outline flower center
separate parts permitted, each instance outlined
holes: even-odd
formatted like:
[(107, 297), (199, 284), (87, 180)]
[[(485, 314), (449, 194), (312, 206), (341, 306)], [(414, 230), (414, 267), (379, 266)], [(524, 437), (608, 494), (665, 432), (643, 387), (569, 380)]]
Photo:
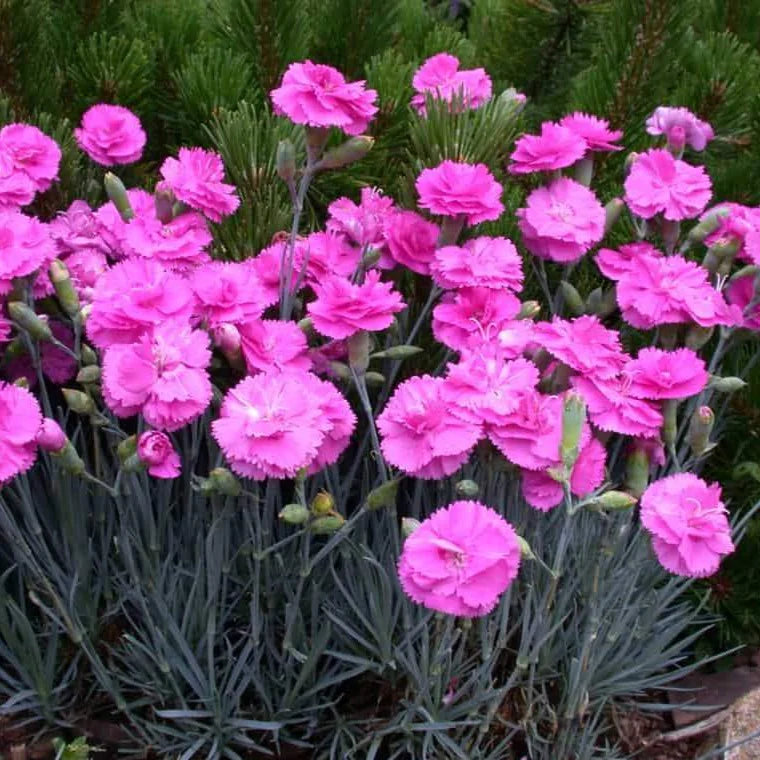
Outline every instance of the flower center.
[(552, 203), (550, 214), (555, 218), (564, 222), (566, 222), (573, 218), (574, 214), (573, 209), (566, 203), (556, 201)]

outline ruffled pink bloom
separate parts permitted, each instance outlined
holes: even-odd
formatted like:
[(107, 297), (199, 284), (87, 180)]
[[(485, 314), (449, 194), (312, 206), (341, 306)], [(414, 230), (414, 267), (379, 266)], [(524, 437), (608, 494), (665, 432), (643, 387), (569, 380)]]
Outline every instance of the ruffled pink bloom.
[(469, 348), (475, 349), (485, 341), (493, 341), (505, 358), (513, 359), (522, 355), (534, 341), (533, 332), (535, 325), (531, 319), (517, 319), (504, 321), (490, 336), (490, 330), (486, 333), (473, 333), (469, 342)]
[(501, 595), (517, 576), (521, 558), (520, 548), (517, 535), (511, 525), (492, 509), (476, 501), (457, 501), (434, 512), (406, 539), (399, 561), (399, 578), (404, 592), (414, 601), (430, 609), (452, 615), (467, 617), (483, 616), (495, 608)]
[[(375, 188), (363, 187), (361, 191), (361, 202), (357, 205), (347, 197), (339, 198), (328, 206), (328, 217), (326, 226), (328, 231), (343, 234), (353, 243), (363, 249), (373, 248), (383, 253), (387, 252), (384, 232), (386, 221), (394, 212), (394, 204), (393, 199), (383, 195), (381, 191)], [(387, 264), (392, 266), (392, 261)]]
[(460, 351), (491, 339), (500, 332), (511, 328), (520, 309), (520, 302), (511, 292), (494, 290), (489, 288), (466, 288), (447, 295), (433, 310), (432, 328), (436, 340), (455, 350)]
[(755, 264), (760, 264), (760, 216), (760, 209), (753, 208), (731, 202), (718, 204), (707, 210), (700, 219), (701, 222), (708, 216), (720, 213), (728, 216), (718, 216), (719, 222), (718, 227), (704, 239), (704, 245), (708, 247), (716, 245), (731, 243), (738, 243), (737, 258)]
[(4, 210), (17, 210), (22, 206), (28, 205), (32, 202), (37, 191), (37, 185), (21, 168), (17, 166), (13, 158), (7, 150), (0, 148), (0, 213)]
[(708, 379), (705, 363), (694, 351), (688, 348), (681, 348), (674, 351), (666, 351), (656, 348), (644, 348), (639, 351), (637, 358), (628, 362), (623, 373), (630, 381), (630, 395), (639, 398), (659, 400), (664, 399), (683, 399), (697, 394), (706, 386)]
[(46, 224), (33, 217), (14, 211), (0, 212), (0, 296), (8, 293), (12, 288), (12, 281), (16, 278), (29, 276), (39, 269), (55, 257), (55, 250)]
[(104, 254), (96, 249), (83, 249), (66, 256), (65, 261), (71, 280), (83, 304), (91, 303), (94, 296), (94, 288), (98, 279), (108, 268), (108, 263)]
[(377, 420), (377, 425), (382, 437), (381, 446), (384, 457), (392, 465), (415, 477), (429, 479), (437, 479), (452, 474), (466, 462), (472, 449), (482, 434), (480, 424), (455, 416), (443, 395), (446, 380), (425, 375), (412, 377), (397, 387), (393, 395)]
[(220, 222), (224, 216), (230, 215), (238, 208), (240, 200), (236, 194), (234, 185), (224, 183), (224, 166), (221, 158), (217, 153), (196, 147), (192, 148), (180, 148), (177, 159), (170, 157), (165, 160), (160, 169), (161, 175), (177, 198), (192, 208), (200, 212), (213, 221)]
[(416, 181), (416, 187), (419, 197), (419, 205), (434, 214), (442, 216), (464, 217), (469, 225), (498, 219), (504, 209), (501, 199), (503, 188), (494, 178), (486, 165), (480, 163), (476, 165), (445, 160), (435, 168), (423, 169)]
[(554, 171), (570, 166), (583, 158), (589, 146), (585, 139), (572, 129), (550, 122), (543, 122), (540, 135), (524, 135), (517, 140), (514, 150), (510, 157), (513, 163), (507, 168), (511, 174), (524, 174), (542, 171)]
[(50, 418), (44, 418), (36, 435), (35, 440), (38, 446), (45, 451), (53, 453), (60, 453), (69, 441), (64, 432), (56, 421)]
[(215, 261), (195, 268), (190, 277), (189, 282), (197, 301), (196, 312), (201, 321), (211, 328), (215, 328), (225, 324), (239, 325), (260, 317), (270, 301), (247, 263)]
[(691, 473), (679, 473), (653, 482), (641, 496), (641, 523), (652, 535), (653, 547), (660, 563), (669, 571), (678, 575), (693, 577), (705, 577), (717, 572), (722, 557), (735, 551), (725, 507), (721, 500), (721, 487), (717, 484), (709, 484)]
[(160, 430), (175, 431), (201, 415), (211, 401), (212, 389), (207, 369), (211, 358), (207, 334), (175, 321), (158, 324), (151, 333), (130, 344), (113, 344), (105, 350), (103, 361), (103, 395), (110, 409), (119, 417), (128, 417), (140, 412), (150, 425)]
[(337, 339), (346, 338), (361, 330), (376, 331), (385, 329), (391, 325), (394, 314), (404, 309), (405, 305), (399, 293), (392, 289), (392, 283), (379, 282), (380, 274), (376, 271), (369, 271), (362, 285), (353, 284), (343, 277), (332, 276), (313, 286), (318, 298), (309, 304), (308, 311), (316, 330), (325, 336)]
[(645, 242), (635, 242), (622, 245), (616, 250), (605, 248), (601, 248), (593, 259), (604, 276), (612, 280), (617, 281), (630, 272), (635, 273), (640, 256), (661, 257), (665, 255), (649, 243)]
[(42, 423), (42, 416), (37, 400), (28, 390), (15, 386), (6, 384), (0, 381), (0, 486), (19, 474), (27, 471), (35, 461), (37, 448), (36, 437)]
[(604, 379), (592, 376), (575, 375), (571, 379), (571, 384), (585, 400), (591, 422), (601, 430), (645, 438), (657, 437), (663, 422), (662, 414), (654, 403), (634, 397), (631, 393), (629, 380), (620, 376)]
[(366, 131), (368, 124), (377, 112), (377, 91), (365, 88), (364, 80), (348, 83), (339, 71), (328, 65), (316, 64), (308, 60), (291, 64), (284, 74), (281, 86), (270, 92), (275, 113), (288, 118), (294, 123), (323, 128), (336, 127), (350, 135), (358, 135)]
[(295, 322), (257, 319), (238, 325), (241, 342), (241, 348), (250, 374), (277, 369), (311, 370), (312, 362), (308, 352), (308, 344), (304, 333)]
[(356, 425), (356, 417), (346, 399), (335, 387), (332, 383), (318, 379), (314, 375), (308, 374), (309, 381), (313, 387), (313, 393), (318, 400), (322, 414), (329, 424), (329, 428), (326, 433), (322, 443), (319, 447), (315, 458), (308, 467), (309, 474), (313, 474), (330, 465), (334, 464), (349, 444)]
[(739, 276), (735, 276), (730, 279), (725, 290), (726, 296), (730, 304), (738, 309), (741, 314), (738, 324), (746, 328), (754, 330), (760, 330), (760, 302), (756, 303), (750, 307), (755, 299), (755, 274), (750, 273)]
[(94, 250), (104, 253), (110, 253), (110, 247), (101, 237), (101, 225), (91, 208), (85, 201), (75, 199), (66, 211), (58, 214), (49, 224), (50, 235), (56, 245), (57, 251), (61, 254), (75, 253), (84, 250)]
[(688, 144), (696, 151), (702, 151), (714, 137), (714, 131), (710, 124), (700, 119), (687, 109), (683, 107), (675, 107), (659, 106), (646, 121), (647, 132), (651, 135), (665, 135), (670, 143), (681, 145)]
[[(275, 303), (279, 300), (280, 275), (283, 259), (287, 250), (288, 242), (278, 241), (263, 249), (253, 258), (246, 260), (245, 264), (251, 269), (254, 277), (263, 290), (264, 296), (268, 306)], [(298, 276), (304, 268), (305, 262), (303, 239), (298, 239), (296, 243), (293, 254), (293, 276), (291, 280), (291, 292), (295, 292), (297, 286), (302, 287), (304, 278)]]
[(163, 479), (172, 479), (178, 477), (181, 471), (181, 463), (180, 458), (173, 446), (169, 437), (162, 431), (151, 430), (143, 432), (139, 437), (137, 444), (137, 453), (140, 460), (148, 467), (148, 471), (151, 476)]
[(412, 211), (400, 210), (386, 216), (383, 233), (390, 256), (395, 262), (404, 266), (414, 272), (424, 275), (430, 275), (431, 267), (440, 230), (438, 226)]
[(461, 246), (446, 246), (435, 250), (431, 268), (435, 282), (443, 288), (484, 287), (500, 290), (507, 289), (518, 292), (522, 289), (523, 281), (522, 260), (513, 243), (506, 238), (481, 236), (468, 241)]
[[(95, 211), (95, 217), (99, 226), (99, 234), (107, 254), (114, 259), (121, 259), (127, 255), (126, 234), (128, 223), (123, 220), (113, 203), (109, 201)], [(129, 189), (126, 194), (136, 217), (146, 216), (151, 218), (155, 217), (155, 205), (154, 196), (141, 189)]]
[(586, 113), (576, 112), (565, 116), (559, 121), (559, 125), (568, 129), (586, 142), (589, 151), (596, 152), (620, 151), (623, 147), (616, 144), (623, 136), (623, 131), (611, 129), (608, 121)]
[(555, 180), (547, 187), (539, 187), (528, 196), (527, 205), (516, 212), (525, 245), (534, 255), (561, 263), (569, 263), (577, 260), (602, 239), (605, 225), (605, 210), (592, 191), (571, 179), (561, 178)]
[(74, 130), (74, 134), (79, 147), (90, 156), (92, 160), (104, 166), (132, 163), (140, 159), (147, 139), (138, 117), (128, 109), (122, 106), (105, 104), (96, 104), (83, 114), (81, 127)]
[(350, 244), (344, 235), (331, 232), (315, 232), (298, 241), (294, 258), (293, 283), (299, 278), (304, 278), (308, 284), (319, 283), (326, 277), (332, 275), (340, 275), (348, 278), (358, 268), (361, 258), (361, 251)]
[(483, 68), (468, 70), (459, 70), (460, 62), (455, 56), (446, 53), (439, 53), (426, 60), (414, 74), (412, 84), (416, 92), (411, 101), (411, 105), (422, 115), (426, 115), (426, 94), (434, 99), (450, 103), (456, 98), (463, 108), (478, 109), (492, 97), (492, 84), (490, 78)]
[(185, 279), (165, 269), (157, 261), (133, 258), (117, 263), (98, 280), (92, 304), (92, 310), (87, 319), (86, 326), (88, 337), (99, 348), (105, 348), (116, 343), (133, 343), (152, 329), (168, 321), (189, 322), (194, 310), (193, 292)]
[(25, 173), (34, 184), (36, 191), (41, 192), (48, 190), (54, 181), (58, 179), (58, 172), (61, 159), (61, 151), (57, 143), (36, 127), (22, 123), (13, 123), (0, 129), (0, 151), (6, 152), (12, 159), (17, 169)]
[(696, 167), (675, 158), (666, 149), (651, 149), (637, 157), (625, 181), (625, 200), (631, 210), (640, 217), (648, 219), (661, 212), (666, 220), (677, 221), (695, 217), (702, 213), (712, 195), (712, 187), (710, 179), (702, 166)]
[(568, 321), (555, 316), (551, 322), (536, 322), (533, 333), (535, 341), (557, 359), (574, 371), (605, 378), (617, 375), (623, 368), (628, 357), (621, 348), (619, 332), (604, 327), (597, 316), (582, 316)]
[[(61, 384), (71, 380), (76, 374), (78, 367), (77, 360), (62, 349), (49, 342), (43, 342), (40, 350), (41, 366), (45, 375), (54, 383)], [(49, 326), (54, 337), (62, 344), (73, 350), (74, 346), (74, 335), (72, 330), (64, 324), (56, 320), (49, 320)]]

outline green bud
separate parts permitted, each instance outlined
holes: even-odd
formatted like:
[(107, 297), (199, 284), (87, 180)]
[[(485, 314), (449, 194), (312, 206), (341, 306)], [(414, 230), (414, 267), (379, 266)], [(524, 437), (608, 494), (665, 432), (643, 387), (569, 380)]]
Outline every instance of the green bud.
[(85, 470), (85, 466), (83, 461), (70, 441), (67, 442), (63, 449), (59, 452), (52, 454), (53, 457), (65, 471), (73, 475), (81, 475)]
[(276, 158), (276, 170), (279, 177), (285, 182), (289, 184), (294, 180), (296, 172), (296, 155), (295, 148), (292, 142), (286, 139), (279, 142), (277, 147)]
[(104, 177), (104, 186), (109, 199), (113, 202), (123, 221), (127, 222), (134, 218), (134, 213), (129, 200), (125, 186), (117, 176), (111, 172), (107, 172)]
[(221, 467), (216, 467), (209, 474), (209, 480), (214, 490), (218, 493), (229, 496), (234, 497), (238, 496), (242, 489), (240, 482), (237, 479), (228, 469)]
[(70, 409), (76, 413), (82, 415), (90, 416), (94, 414), (96, 410), (93, 399), (87, 394), (73, 389), (63, 388), (62, 392), (65, 400)]
[(574, 177), (575, 181), (587, 187), (590, 187), (593, 176), (594, 162), (592, 155), (587, 154), (587, 156), (577, 161), (574, 167)]
[(370, 339), (369, 333), (365, 330), (361, 330), (348, 338), (348, 349), (349, 365), (356, 373), (360, 375), (365, 373), (369, 365)]
[(648, 454), (642, 449), (636, 449), (628, 455), (626, 463), (626, 473), (625, 486), (628, 491), (636, 497), (640, 497), (644, 492), (648, 485), (650, 464)]
[(335, 376), (342, 380), (349, 380), (351, 376), (349, 367), (345, 363), (337, 361), (330, 361), (329, 365), (331, 370)]
[(709, 439), (715, 422), (715, 416), (711, 408), (707, 406), (701, 406), (696, 410), (691, 419), (688, 434), (688, 440), (691, 449), (696, 456), (701, 456), (713, 448), (714, 444), (711, 444)]
[(533, 300), (522, 302), (520, 310), (517, 315), (516, 319), (533, 319), (540, 313), (541, 307), (540, 302)]
[(605, 235), (609, 233), (621, 217), (622, 213), (625, 208), (625, 204), (623, 200), (619, 198), (614, 198), (605, 205)]
[(321, 535), (335, 533), (345, 524), (345, 520), (341, 515), (335, 514), (334, 515), (330, 515), (318, 517), (310, 522), (310, 529), (314, 534)]
[(139, 457), (137, 453), (134, 453), (129, 456), (127, 456), (121, 464), (121, 468), (124, 472), (131, 473), (139, 472), (145, 469), (146, 465)]
[(381, 255), (381, 250), (374, 248), (370, 248), (362, 255), (362, 264), (365, 269), (369, 269), (379, 262)]
[(573, 391), (566, 393), (563, 405), (562, 436), (560, 447), (560, 454), (563, 464), (569, 473), (579, 455), (579, 444), (583, 425), (586, 419), (586, 405), (581, 396)]
[(371, 510), (386, 508), (391, 508), (395, 506), (400, 479), (396, 478), (385, 483), (372, 490), (367, 496), (366, 501), (367, 508)]
[(80, 357), (83, 365), (88, 366), (98, 364), (98, 356), (94, 349), (87, 344), (83, 343), (80, 348)]
[(12, 384), (16, 387), (22, 388), (28, 390), (29, 388), (29, 382), (27, 378), (22, 376), (14, 380)]
[(601, 508), (601, 509), (613, 511), (626, 510), (631, 508), (637, 503), (638, 499), (630, 494), (622, 491), (609, 491), (593, 500), (592, 504)]
[(416, 529), (420, 527), (421, 523), (417, 520), (413, 518), (407, 517), (403, 517), (401, 521), (401, 532), (404, 539), (408, 538)]
[(7, 304), (7, 311), (12, 320), (28, 333), (32, 338), (38, 341), (50, 341), (53, 336), (47, 321), (38, 315), (28, 306), (24, 303), (19, 301), (12, 301)]
[(298, 322), (298, 326), (307, 337), (312, 337), (315, 333), (314, 327), (313, 325), (313, 321), (311, 317), (305, 317)]
[(590, 314), (594, 314), (598, 313), (602, 303), (603, 288), (597, 287), (590, 293), (586, 300), (585, 309), (585, 313)]
[(340, 145), (324, 154), (316, 168), (322, 170), (337, 169), (360, 160), (366, 156), (374, 144), (374, 138), (365, 135), (361, 135), (349, 139)]
[(583, 300), (576, 288), (570, 283), (564, 280), (559, 283), (559, 290), (573, 315), (580, 316), (585, 313), (585, 305)]
[(678, 400), (674, 399), (666, 399), (663, 403), (662, 412), (663, 410), (663, 423), (662, 434), (664, 443), (669, 446), (674, 445), (676, 441), (678, 425), (677, 418)]
[(522, 537), (518, 535), (517, 537), (518, 543), (520, 548), (521, 558), (525, 560), (534, 560), (535, 556), (528, 542)]
[(422, 352), (424, 350), (419, 347), (411, 345), (397, 345), (381, 351), (371, 354), (370, 358), (375, 359), (393, 359), (402, 360), (416, 355)]
[(747, 384), (745, 381), (737, 377), (721, 377), (712, 375), (710, 379), (708, 387), (718, 392), (725, 393), (732, 393), (743, 389)]
[(132, 435), (118, 443), (117, 454), (119, 461), (123, 464), (132, 456), (136, 455), (137, 449), (137, 435)]
[(372, 371), (365, 372), (365, 380), (368, 386), (375, 387), (381, 387), (385, 384), (386, 379), (384, 375), (380, 373)]
[(728, 209), (723, 208), (711, 211), (696, 225), (690, 230), (687, 236), (687, 240), (689, 244), (695, 244), (703, 242), (706, 237), (716, 231), (719, 227), (722, 220), (727, 218), (731, 214)]
[(81, 368), (76, 377), (76, 381), (81, 384), (95, 384), (100, 382), (101, 376), (101, 368), (96, 365), (89, 365)]
[(697, 351), (706, 345), (709, 341), (714, 333), (714, 327), (704, 327), (697, 325), (693, 325), (687, 329), (684, 341), (686, 347), (691, 349)]
[(456, 483), (455, 490), (457, 495), (467, 499), (472, 499), (478, 496), (479, 490), (479, 485), (474, 481), (467, 478)]
[(57, 298), (63, 309), (69, 317), (73, 318), (78, 315), (81, 307), (79, 299), (70, 277), (69, 271), (64, 263), (56, 259), (51, 264), (49, 270), (49, 276), (55, 290)]
[(316, 494), (311, 503), (311, 512), (315, 515), (326, 515), (330, 514), (334, 511), (335, 503), (333, 498), (327, 491), (321, 491)]
[(310, 516), (309, 510), (301, 504), (292, 503), (284, 506), (278, 515), (281, 520), (290, 525), (300, 525), (306, 523)]

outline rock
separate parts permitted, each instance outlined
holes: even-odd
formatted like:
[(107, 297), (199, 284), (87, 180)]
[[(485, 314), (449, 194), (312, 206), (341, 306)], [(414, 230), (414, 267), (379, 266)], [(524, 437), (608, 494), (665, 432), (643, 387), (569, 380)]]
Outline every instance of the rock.
[[(732, 707), (731, 714), (726, 722), (724, 736), (724, 746), (729, 746), (751, 735), (760, 733), (760, 688), (757, 688), (739, 699)], [(757, 760), (760, 756), (760, 735), (724, 753), (724, 760)]]

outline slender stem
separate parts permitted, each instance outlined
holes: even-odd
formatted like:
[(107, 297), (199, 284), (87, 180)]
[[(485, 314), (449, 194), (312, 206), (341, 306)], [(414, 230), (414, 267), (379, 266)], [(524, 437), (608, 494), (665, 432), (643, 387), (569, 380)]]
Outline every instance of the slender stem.
[(380, 443), (375, 422), (373, 410), (369, 397), (364, 374), (357, 373), (355, 369), (351, 366), (351, 373), (363, 409), (366, 415), (371, 438), (377, 464), (383, 482), (387, 482), (389, 478), (387, 470), (381, 450)]

